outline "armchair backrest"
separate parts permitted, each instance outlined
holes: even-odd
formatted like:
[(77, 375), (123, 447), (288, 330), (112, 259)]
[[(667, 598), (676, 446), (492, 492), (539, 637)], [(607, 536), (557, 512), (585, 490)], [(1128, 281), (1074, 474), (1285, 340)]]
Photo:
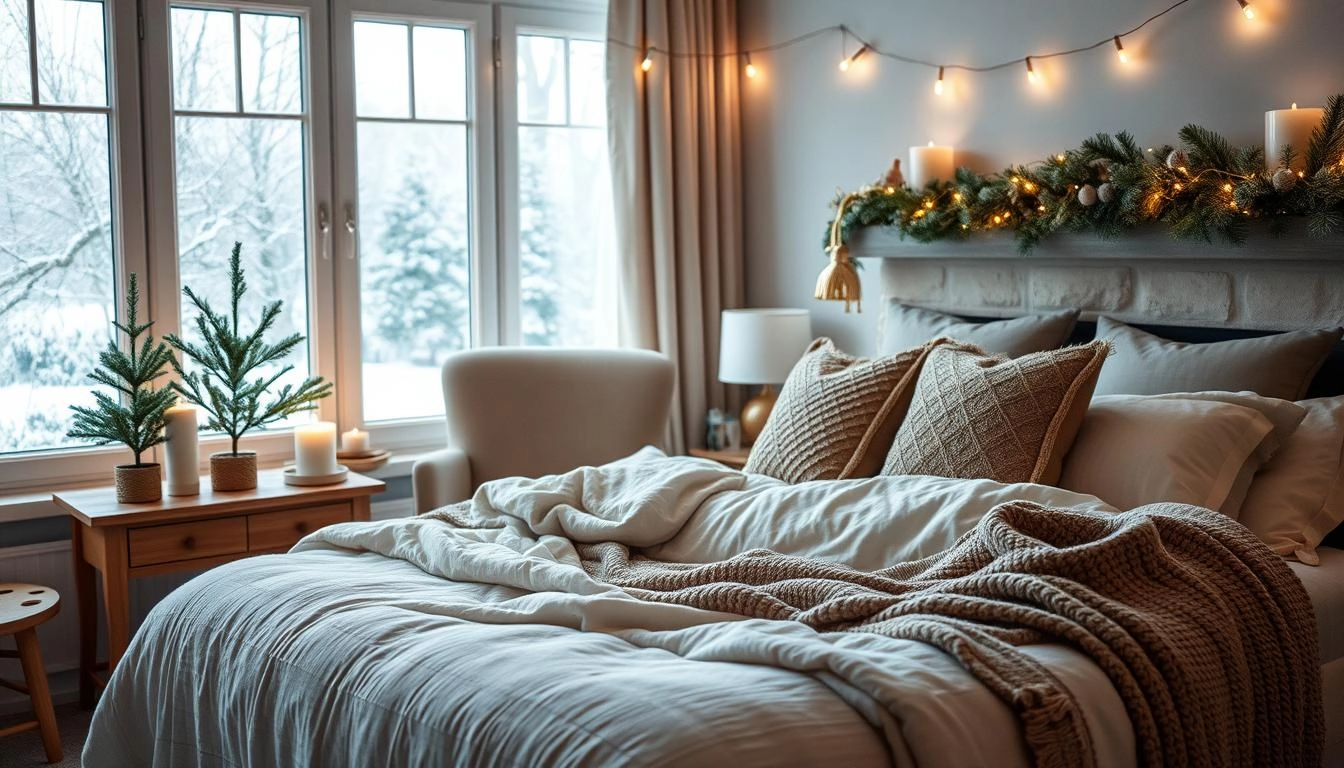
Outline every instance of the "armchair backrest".
[(442, 364), (442, 376), (449, 444), (468, 455), (473, 492), (484, 481), (511, 476), (539, 476), (610, 461), (649, 445), (662, 445), (670, 407), (675, 375), (674, 363), (662, 355), (646, 350), (492, 347), (455, 353)]

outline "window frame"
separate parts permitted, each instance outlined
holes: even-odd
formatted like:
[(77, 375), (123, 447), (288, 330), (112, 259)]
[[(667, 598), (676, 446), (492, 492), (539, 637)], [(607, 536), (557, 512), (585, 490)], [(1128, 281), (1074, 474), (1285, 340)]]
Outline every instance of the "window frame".
[(420, 417), (366, 424), (363, 413), (362, 349), (359, 240), (357, 128), (353, 23), (362, 19), (459, 25), (467, 29), (467, 51), (473, 70), (467, 84), (468, 114), (467, 118), (469, 214), (472, 230), (470, 241), (471, 297), (471, 347), (498, 345), (498, 231), (496, 205), (496, 77), (494, 53), (495, 21), (491, 5), (420, 0), (333, 0), (335, 24), (340, 33), (333, 36), (333, 81), (350, 83), (333, 94), (334, 153), (337, 211), (353, 211), (357, 230), (352, 233), (343, 226), (335, 228), (336, 293), (339, 297), (336, 330), (341, 339), (338, 373), (339, 423), (369, 430), (375, 443), (390, 449), (421, 449), (442, 445), (444, 433), (443, 417)]
[[(118, 319), (122, 318), (127, 277), (132, 271), (145, 278), (144, 286), (152, 282), (148, 260), (142, 149), (141, 94), (138, 78), (139, 52), (136, 0), (105, 0), (103, 5), (105, 21), (104, 43), (107, 54), (109, 167), (110, 198), (112, 206), (113, 307)], [(0, 491), (20, 491), (63, 484), (106, 480), (109, 466), (125, 456), (125, 447), (92, 447), (84, 448), (59, 448), (0, 454)], [(61, 107), (45, 107), (39, 103), (39, 94), (32, 93), (31, 106), (5, 105), (3, 111), (62, 111)], [(89, 112), (85, 107), (73, 111)]]
[[(139, 273), (146, 312), (158, 337), (181, 330), (181, 290), (178, 257), (170, 10), (172, 6), (299, 14), (303, 23), (302, 74), (307, 92), (304, 136), (309, 364), (311, 372), (336, 383), (334, 395), (321, 401), (314, 418), (370, 429), (378, 446), (405, 453), (441, 447), (445, 438), (442, 416), (364, 424), (359, 293), (358, 215), (353, 22), (358, 16), (465, 25), (474, 72), (467, 85), (471, 112), (468, 122), (472, 234), (472, 347), (519, 343), (521, 318), (518, 213), (517, 33), (522, 30), (604, 40), (604, 5), (596, 0), (549, 0), (546, 8), (461, 0), (104, 0), (106, 49), (108, 53), (110, 173), (113, 226), (114, 304), (120, 318), (127, 274)], [(111, 466), (127, 457), (123, 446), (87, 446), (0, 454), (0, 495), (42, 494), (51, 488), (107, 484)], [(264, 466), (278, 464), (293, 454), (291, 431), (250, 432), (244, 442)], [(210, 452), (227, 448), (228, 437), (201, 435), (201, 466)], [(346, 207), (354, 214), (355, 234), (345, 228)], [(149, 460), (163, 461), (161, 446)]]

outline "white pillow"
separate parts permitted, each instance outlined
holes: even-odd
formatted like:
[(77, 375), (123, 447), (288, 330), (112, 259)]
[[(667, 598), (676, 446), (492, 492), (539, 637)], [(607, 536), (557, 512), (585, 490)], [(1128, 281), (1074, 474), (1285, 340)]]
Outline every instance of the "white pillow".
[(1315, 549), (1327, 534), (1344, 520), (1344, 396), (1300, 401), (1306, 410), (1306, 417), (1296, 432), (1286, 440), (1280, 452), (1256, 476), (1243, 505), (1240, 520), (1277, 553), (1313, 565), (1320, 563)]
[(1306, 412), (1300, 409), (1294, 422), (1291, 410), (1274, 403), (1258, 403), (1246, 397), (1242, 403), (1226, 402), (1238, 393), (1186, 393), (1157, 396), (1114, 395), (1094, 397), (1072, 449), (1065, 460), (1059, 487), (1096, 496), (1124, 511), (1157, 501), (1187, 503), (1223, 512), (1235, 519), (1250, 478), (1278, 446), (1275, 423), (1261, 409), (1274, 412), (1278, 421), (1291, 430)]

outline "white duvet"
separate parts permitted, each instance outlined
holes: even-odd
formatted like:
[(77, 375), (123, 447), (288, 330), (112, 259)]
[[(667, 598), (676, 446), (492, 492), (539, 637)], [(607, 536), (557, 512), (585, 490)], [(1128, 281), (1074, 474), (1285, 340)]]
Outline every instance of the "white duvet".
[[(1095, 498), (1043, 486), (907, 476), (790, 485), (647, 449), (620, 462), (535, 480), (513, 479), (485, 485), (469, 505), (475, 528), (463, 529), (429, 517), (331, 526), (303, 540), (289, 555), (252, 558), (215, 569), (179, 589), (150, 613), (100, 701), (84, 753), (85, 765), (762, 765), (1028, 765), (1018, 724), (1006, 706), (942, 652), (923, 644), (867, 634), (818, 633), (800, 624), (747, 619), (675, 605), (641, 602), (584, 574), (572, 543), (620, 541), (662, 560), (709, 563), (755, 547), (828, 559), (869, 570), (942, 551), (1000, 502), (1021, 498), (1055, 506), (1114, 511)], [(1062, 645), (1026, 648), (1068, 685), (1082, 706), (1102, 765), (1133, 765), (1134, 744), (1123, 705), (1100, 669)]]

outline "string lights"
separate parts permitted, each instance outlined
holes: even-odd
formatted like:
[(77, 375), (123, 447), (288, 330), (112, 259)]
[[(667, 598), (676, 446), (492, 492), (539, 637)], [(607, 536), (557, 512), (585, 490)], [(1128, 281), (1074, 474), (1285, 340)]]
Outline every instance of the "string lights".
[[(1121, 39), (1133, 35), (1191, 0), (1176, 0), (1171, 5), (1128, 30), (1108, 36), (1092, 44), (1068, 49), (1027, 55), (988, 65), (979, 65), (923, 59), (881, 49), (861, 37), (845, 25), (836, 25), (817, 29), (781, 42), (726, 53), (693, 53), (669, 51), (654, 45), (634, 45), (620, 40), (608, 39), (606, 43), (642, 53), (640, 69), (647, 74), (653, 67), (652, 55), (656, 51), (672, 59), (700, 59), (743, 56), (746, 77), (756, 78), (761, 70), (751, 59), (752, 54), (766, 53), (794, 46), (823, 35), (839, 33), (841, 38), (841, 57), (837, 69), (846, 73), (861, 58), (868, 53), (905, 64), (927, 67), (938, 72), (933, 88), (935, 95), (941, 96), (946, 93), (948, 70), (957, 70), (971, 74), (982, 74), (1025, 64), (1029, 83), (1040, 86), (1042, 79), (1034, 64), (1041, 60), (1081, 54), (1112, 44), (1120, 63), (1129, 64), (1130, 57)], [(1257, 17), (1250, 0), (1236, 0), (1243, 15), (1250, 21)], [(846, 57), (845, 50), (851, 41), (859, 43), (858, 49)]]

